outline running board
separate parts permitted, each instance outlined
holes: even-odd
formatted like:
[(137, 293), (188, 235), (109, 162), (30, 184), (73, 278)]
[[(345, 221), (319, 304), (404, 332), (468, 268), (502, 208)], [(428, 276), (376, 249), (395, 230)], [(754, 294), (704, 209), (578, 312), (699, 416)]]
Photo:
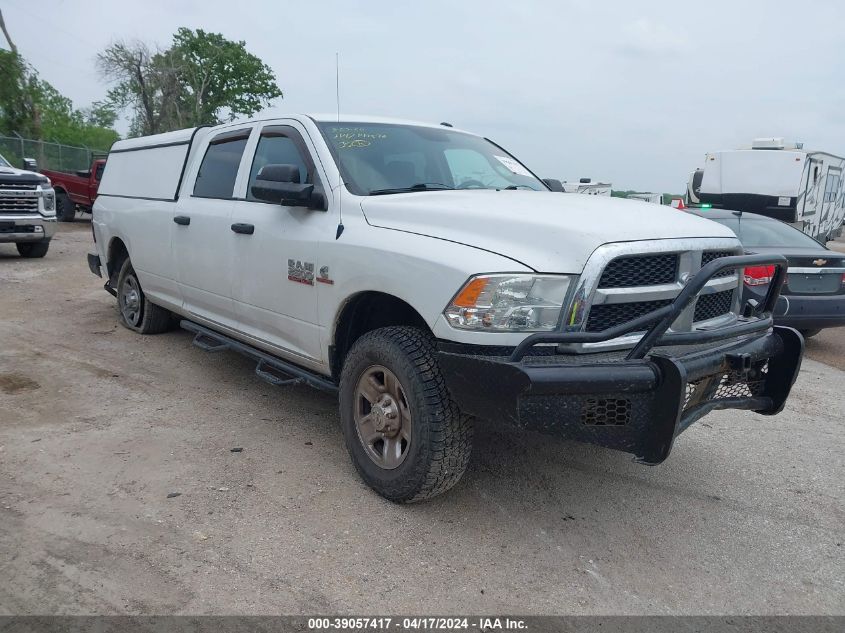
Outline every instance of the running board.
[(337, 393), (339, 387), (329, 379), (298, 366), (270, 355), (251, 346), (226, 336), (190, 321), (182, 320), (179, 325), (184, 329), (195, 334), (192, 344), (207, 352), (213, 353), (230, 350), (257, 361), (255, 372), (258, 377), (276, 386), (290, 386), (300, 384), (306, 384), (319, 390), (331, 393)]

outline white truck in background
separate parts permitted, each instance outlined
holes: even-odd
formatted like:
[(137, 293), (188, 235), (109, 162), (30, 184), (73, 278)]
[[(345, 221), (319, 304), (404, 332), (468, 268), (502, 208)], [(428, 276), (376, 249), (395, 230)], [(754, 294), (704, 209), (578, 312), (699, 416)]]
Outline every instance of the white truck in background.
[[(444, 492), (458, 481), (468, 463), (475, 420), (495, 419), (631, 453), (641, 462), (655, 464), (665, 460), (677, 435), (714, 409), (739, 408), (770, 415), (781, 411), (800, 366), (804, 341), (795, 330), (773, 326), (772, 313), (785, 272), (783, 256), (745, 255), (732, 230), (708, 220), (658, 207), (643, 215), (630, 212), (635, 203), (601, 196), (561, 196), (512, 155), (485, 138), (445, 126), (370, 118), (301, 115), (194, 129), (116, 142), (110, 153), (93, 210), (94, 251), (88, 264), (116, 297), (122, 324), (143, 335), (165, 331), (176, 314), (199, 347), (212, 352), (234, 350), (255, 360), (257, 376), (279, 386), (302, 383), (337, 394), (346, 447), (363, 481), (394, 502), (422, 500)], [(774, 265), (770, 289), (761, 304), (741, 305), (741, 268), (747, 265)]]
[(49, 178), (37, 172), (35, 164), (31, 165), (32, 169), (16, 169), (2, 156), (0, 156), (0, 243), (14, 243), (20, 255), (26, 258), (41, 258), (47, 254), (51, 240), (56, 230), (56, 197)]
[(845, 190), (843, 186), (843, 171), (845, 167), (845, 158), (826, 152), (805, 150), (802, 143), (788, 143), (782, 138), (763, 138), (754, 140), (750, 148), (712, 152), (705, 156), (704, 167), (692, 173), (688, 186), (688, 200), (693, 204), (708, 204), (715, 208), (757, 213), (789, 223), (823, 244), (841, 234), (845, 212)]

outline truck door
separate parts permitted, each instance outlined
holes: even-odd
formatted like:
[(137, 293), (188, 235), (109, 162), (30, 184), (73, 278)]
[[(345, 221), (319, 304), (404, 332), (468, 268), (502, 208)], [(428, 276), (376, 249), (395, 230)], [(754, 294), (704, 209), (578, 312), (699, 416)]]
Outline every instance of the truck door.
[(298, 122), (267, 124), (256, 130), (250, 149), (250, 159), (246, 166), (246, 176), (240, 184), (242, 201), (234, 202), (232, 222), (249, 226), (253, 232), (235, 237), (233, 266), (236, 282), (233, 290), (241, 331), (286, 353), (297, 360), (315, 363), (321, 359), (317, 308), (318, 294), (330, 290), (327, 280), (321, 282), (320, 267), (317, 257), (319, 243), (334, 240), (338, 220), (328, 212), (301, 207), (286, 206), (260, 201), (253, 196), (251, 188), (261, 167), (272, 164), (296, 165), (299, 169), (301, 182), (313, 183), (316, 191), (324, 191), (325, 178), (318, 173), (313, 158), (313, 150), (306, 141), (307, 135)]
[(233, 329), (237, 327), (237, 318), (232, 297), (234, 275), (233, 264), (231, 219), (235, 184), (251, 129), (247, 127), (221, 133), (210, 139), (199, 166), (196, 170), (191, 195), (181, 197), (175, 209), (172, 245), (183, 306), (186, 311), (210, 322)]

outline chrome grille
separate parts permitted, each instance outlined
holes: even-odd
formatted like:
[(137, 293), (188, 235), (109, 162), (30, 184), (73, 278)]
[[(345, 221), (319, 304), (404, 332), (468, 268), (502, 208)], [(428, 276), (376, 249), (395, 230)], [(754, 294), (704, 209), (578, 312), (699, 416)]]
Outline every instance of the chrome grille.
[[(725, 251), (707, 251), (702, 254), (702, 266), (703, 266), (717, 259), (736, 255), (736, 253)], [(735, 274), (735, 269), (727, 269), (719, 272), (714, 275), (712, 279), (727, 277), (731, 276)]]
[(677, 276), (678, 254), (659, 254), (657, 255), (642, 255), (618, 258), (610, 262), (604, 271), (599, 282), (598, 288), (618, 288), (655, 285), (671, 283), (675, 282)]
[(38, 197), (32, 196), (22, 197), (0, 196), (0, 213), (10, 214), (17, 213), (34, 213), (38, 211)]
[(37, 186), (36, 184), (22, 183), (0, 183), (0, 190), (15, 190), (19, 191), (23, 190), (32, 191), (36, 190)]
[[(626, 323), (671, 304), (691, 278), (697, 274), (702, 266), (720, 257), (739, 255), (741, 250), (733, 239), (702, 238), (698, 239), (673, 239), (607, 244), (596, 249), (585, 265), (578, 285), (574, 291), (565, 331), (600, 332)], [(728, 320), (737, 307), (740, 280), (735, 271), (724, 272), (709, 280), (695, 301), (679, 314), (670, 327), (669, 332), (690, 332), (697, 328), (697, 322), (721, 317)], [(564, 347), (575, 351), (603, 351), (630, 347), (642, 334), (642, 330), (613, 340), (591, 343), (569, 344)]]
[(728, 290), (712, 294), (700, 296), (696, 303), (693, 321), (696, 322), (714, 318), (727, 314), (731, 311), (733, 296), (733, 290)]

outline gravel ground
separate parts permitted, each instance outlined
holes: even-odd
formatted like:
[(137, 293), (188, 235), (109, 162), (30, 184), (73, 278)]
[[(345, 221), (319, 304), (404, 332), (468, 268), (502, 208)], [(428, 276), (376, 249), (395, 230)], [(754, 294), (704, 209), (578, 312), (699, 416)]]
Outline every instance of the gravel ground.
[(785, 413), (772, 419), (745, 412), (717, 412), (681, 436), (669, 461), (656, 468), (638, 466), (623, 454), (487, 424), (479, 428), (473, 461), (463, 481), (449, 494), (425, 504), (398, 507), (379, 498), (359, 482), (343, 448), (334, 399), (306, 388), (275, 389), (254, 377), (250, 363), (232, 354), (208, 355), (193, 347), (186, 332), (142, 338), (117, 325), (114, 302), (87, 269), (84, 256), (90, 246), (90, 225), (84, 221), (62, 226), (45, 260), (21, 260), (8, 244), (0, 250), (0, 613), (289, 614), (321, 613), (724, 614), (845, 614), (843, 454), (845, 329), (828, 331), (809, 342), (807, 359)]

